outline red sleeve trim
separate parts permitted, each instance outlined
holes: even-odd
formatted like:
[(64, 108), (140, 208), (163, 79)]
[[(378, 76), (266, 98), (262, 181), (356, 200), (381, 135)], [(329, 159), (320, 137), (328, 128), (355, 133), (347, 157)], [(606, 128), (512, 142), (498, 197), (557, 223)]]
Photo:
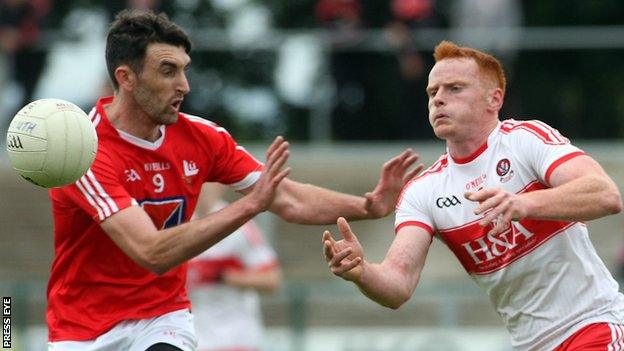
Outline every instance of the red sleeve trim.
[(432, 237), (434, 232), (433, 230), (430, 226), (422, 222), (416, 221), (405, 221), (407, 222), (400, 223), (395, 229), (395, 234), (399, 232), (400, 229), (407, 226), (416, 226), (426, 230)]
[(546, 183), (550, 186), (550, 178), (552, 174), (553, 171), (560, 165), (569, 160), (578, 156), (585, 155), (585, 152), (580, 151), (576, 151), (566, 155), (558, 159), (551, 164), (547, 170), (544, 178)]

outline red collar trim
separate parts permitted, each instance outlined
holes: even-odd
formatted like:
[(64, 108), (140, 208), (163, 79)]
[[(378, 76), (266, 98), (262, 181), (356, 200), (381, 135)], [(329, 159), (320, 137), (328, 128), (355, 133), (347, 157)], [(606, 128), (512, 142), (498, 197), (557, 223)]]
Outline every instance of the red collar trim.
[(480, 155), (487, 149), (488, 145), (487, 140), (482, 146), (477, 149), (474, 153), (464, 158), (456, 158), (451, 155), (451, 157), (456, 164), (465, 164), (470, 162), (477, 158)]

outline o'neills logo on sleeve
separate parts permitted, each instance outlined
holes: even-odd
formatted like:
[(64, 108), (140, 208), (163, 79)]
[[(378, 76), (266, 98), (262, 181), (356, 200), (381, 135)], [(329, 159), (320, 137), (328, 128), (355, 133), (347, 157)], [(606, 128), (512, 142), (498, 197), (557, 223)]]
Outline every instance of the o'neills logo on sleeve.
[(460, 261), (468, 273), (481, 274), (491, 273), (508, 265), (527, 254), (552, 237), (575, 223), (569, 222), (526, 219), (519, 222), (515, 222), (503, 232), (493, 235), (487, 233), (493, 228), (492, 224), (486, 227), (480, 226), (477, 220), (464, 226), (439, 231), (441, 237)]

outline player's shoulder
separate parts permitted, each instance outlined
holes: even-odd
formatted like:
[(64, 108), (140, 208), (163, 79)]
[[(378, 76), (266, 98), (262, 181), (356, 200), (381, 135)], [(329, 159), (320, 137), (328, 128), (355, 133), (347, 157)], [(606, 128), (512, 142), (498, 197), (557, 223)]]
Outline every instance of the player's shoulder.
[(550, 145), (559, 145), (569, 143), (569, 140), (565, 137), (556, 129), (541, 120), (535, 119), (522, 120), (510, 119), (501, 121), (500, 133), (504, 138), (514, 140), (525, 140), (527, 139), (541, 142)]
[(206, 133), (212, 134), (217, 133), (224, 133), (228, 134), (227, 130), (216, 123), (212, 121), (205, 118), (190, 114), (186, 113), (180, 113), (180, 122), (190, 128), (196, 129)]
[[(432, 194), (435, 190), (440, 181), (440, 177), (444, 176), (449, 164), (448, 159), (448, 153), (444, 153), (431, 165), (419, 174), (406, 183), (401, 192), (395, 207), (400, 208), (405, 199), (423, 198), (424, 194)], [(425, 195), (424, 197), (429, 197)]]
[(440, 176), (443, 176), (448, 167), (448, 153), (444, 153), (431, 165), (409, 181), (404, 187), (404, 191), (410, 188), (415, 187), (420, 187), (422, 186), (429, 187), (429, 184), (438, 180)]

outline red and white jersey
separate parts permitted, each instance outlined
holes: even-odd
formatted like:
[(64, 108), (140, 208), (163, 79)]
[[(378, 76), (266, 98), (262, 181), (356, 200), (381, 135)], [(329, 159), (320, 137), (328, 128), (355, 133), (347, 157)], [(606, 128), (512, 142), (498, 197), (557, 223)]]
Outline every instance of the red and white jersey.
[(599, 257), (590, 241), (585, 223), (534, 219), (527, 218), (514, 223), (504, 232), (494, 236), (487, 234), (493, 226), (482, 227), (477, 223), (481, 217), (474, 214), (477, 203), (464, 199), (463, 192), (498, 187), (513, 193), (524, 193), (549, 187), (549, 179), (554, 169), (565, 161), (584, 153), (573, 145), (556, 130), (539, 121), (517, 121), (509, 119), (500, 123), (488, 137), (487, 142), (469, 158), (455, 159), (446, 154), (406, 186), (397, 206), (395, 232), (405, 226), (419, 226), (436, 236), (448, 246), (473, 279), (488, 295), (511, 335), (513, 348), (524, 350), (552, 350), (576, 331), (588, 324), (598, 322), (622, 323), (624, 319), (624, 296), (618, 292), (618, 286)]
[[(278, 264), (275, 252), (267, 242), (257, 224), (252, 220), (224, 239), (189, 262), (188, 275), (189, 294), (192, 302), (196, 333), (199, 351), (220, 350), (260, 350), (263, 333), (263, 325), (258, 292), (252, 289), (242, 289), (219, 283), (219, 276), (228, 270), (249, 269), (260, 271), (273, 268)], [(226, 203), (219, 203), (214, 210), (216, 211), (224, 207)]]
[(85, 175), (72, 185), (50, 190), (54, 222), (55, 252), (47, 293), (48, 299), (47, 319), (50, 341), (75, 340), (90, 340), (105, 332), (122, 320), (148, 318), (190, 307), (185, 287), (187, 266), (183, 264), (160, 276), (154, 274), (141, 267), (125, 254), (121, 250), (100, 227), (100, 223), (119, 211), (130, 206), (141, 206), (149, 215), (158, 229), (168, 228), (188, 221), (195, 207), (202, 183), (210, 181), (228, 184), (236, 189), (250, 187), (259, 177), (262, 165), (236, 143), (224, 129), (209, 121), (181, 113), (176, 123), (161, 127), (161, 136), (156, 142), (149, 142), (115, 129), (106, 117), (104, 106), (113, 102), (110, 96), (100, 100), (90, 114), (99, 139), (95, 161)]

